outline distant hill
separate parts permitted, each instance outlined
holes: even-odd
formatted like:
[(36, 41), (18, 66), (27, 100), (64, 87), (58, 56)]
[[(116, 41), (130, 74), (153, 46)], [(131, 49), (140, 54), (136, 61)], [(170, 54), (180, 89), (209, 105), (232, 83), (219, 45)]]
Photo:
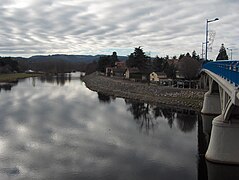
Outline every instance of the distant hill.
[[(98, 61), (100, 56), (104, 56), (102, 55), (94, 55), (96, 56), (90, 55), (71, 55), (58, 54), (54, 55), (50, 55), (46, 56), (43, 55), (33, 56), (29, 58), (16, 57), (12, 59), (14, 59), (18, 61), (23, 60), (27, 60), (33, 62), (42, 61), (40, 62), (55, 60), (62, 60), (66, 62), (81, 62), (90, 63), (94, 61)], [(124, 61), (129, 57), (126, 56), (118, 56), (119, 60)]]

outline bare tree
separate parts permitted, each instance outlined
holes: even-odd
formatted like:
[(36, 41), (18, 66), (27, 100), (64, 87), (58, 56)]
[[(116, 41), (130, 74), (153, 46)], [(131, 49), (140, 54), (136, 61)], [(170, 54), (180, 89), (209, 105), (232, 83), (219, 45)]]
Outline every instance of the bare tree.
[(200, 63), (196, 60), (191, 57), (187, 56), (186, 56), (182, 58), (179, 63), (178, 67), (179, 73), (185, 77), (185, 79), (190, 79), (188, 80), (195, 79), (197, 77), (200, 69)]

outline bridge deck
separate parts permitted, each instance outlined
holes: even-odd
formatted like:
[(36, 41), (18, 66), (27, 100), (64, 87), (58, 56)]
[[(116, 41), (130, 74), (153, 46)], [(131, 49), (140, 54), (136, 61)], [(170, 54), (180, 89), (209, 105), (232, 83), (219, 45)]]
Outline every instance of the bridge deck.
[(203, 69), (206, 69), (220, 76), (228, 81), (236, 87), (238, 87), (239, 85), (239, 60), (230, 61), (228, 60), (224, 60), (222, 61), (210, 62), (206, 63), (203, 65)]

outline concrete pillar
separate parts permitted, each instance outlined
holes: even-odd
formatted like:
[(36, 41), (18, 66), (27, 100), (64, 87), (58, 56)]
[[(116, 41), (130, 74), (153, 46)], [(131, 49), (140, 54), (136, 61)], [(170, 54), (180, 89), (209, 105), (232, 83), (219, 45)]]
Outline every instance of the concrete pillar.
[(220, 99), (220, 98), (219, 94), (210, 94), (212, 93), (208, 91), (204, 96), (203, 107), (201, 111), (202, 114), (213, 115), (217, 115), (221, 114)]
[(227, 123), (223, 122), (223, 115), (220, 115), (215, 118), (214, 119), (212, 123), (212, 129), (210, 141), (208, 149), (205, 156), (207, 160), (218, 163), (231, 164), (239, 164), (239, 155), (238, 157), (239, 143), (238, 139), (239, 137), (239, 123)]

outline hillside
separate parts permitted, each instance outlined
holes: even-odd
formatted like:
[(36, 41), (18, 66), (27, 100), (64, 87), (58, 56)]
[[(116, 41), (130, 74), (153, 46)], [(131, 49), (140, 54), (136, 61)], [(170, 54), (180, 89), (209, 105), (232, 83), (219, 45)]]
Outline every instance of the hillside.
[[(69, 55), (61, 54), (58, 54), (54, 55), (50, 55), (46, 56), (42, 55), (33, 56), (29, 58), (18, 57), (14, 57), (13, 59), (18, 61), (22, 60), (26, 60), (31, 62), (34, 61), (34, 62), (38, 61), (45, 62), (43, 61), (61, 60), (67, 62), (81, 62), (90, 63), (94, 61), (98, 61), (101, 55), (94, 55), (96, 56), (90, 55)], [(118, 56), (119, 60), (126, 60), (127, 58), (127, 56)]]

